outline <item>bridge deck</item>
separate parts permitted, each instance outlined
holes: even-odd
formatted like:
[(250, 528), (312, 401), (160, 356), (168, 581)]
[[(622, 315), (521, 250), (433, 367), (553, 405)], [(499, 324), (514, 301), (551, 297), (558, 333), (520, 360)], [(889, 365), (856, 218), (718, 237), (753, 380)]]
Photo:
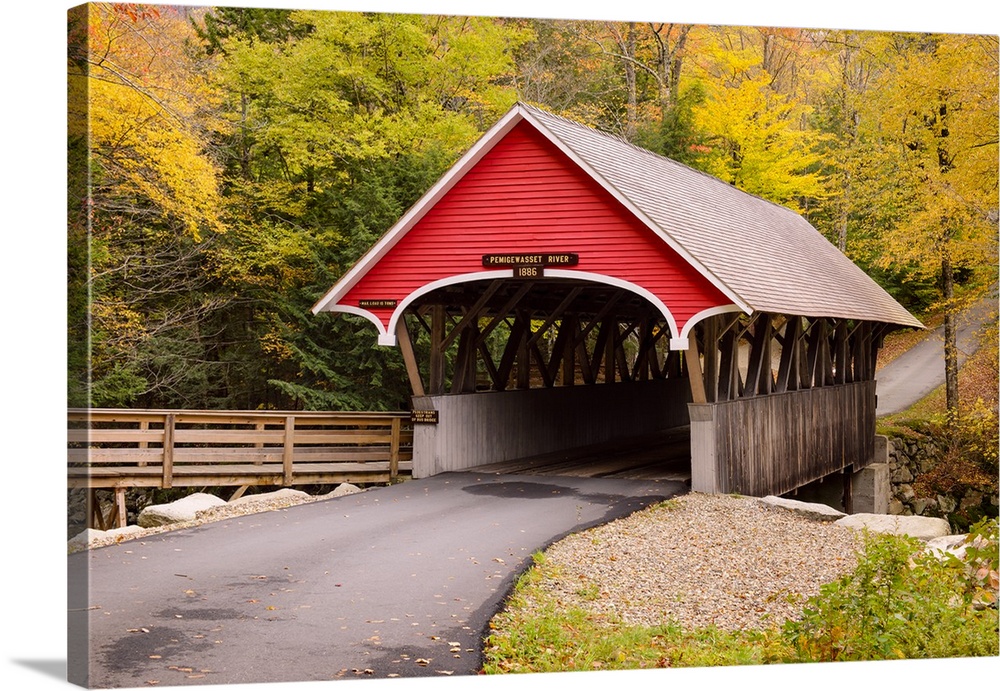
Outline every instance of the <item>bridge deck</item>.
[(691, 474), (689, 428), (685, 426), (641, 436), (614, 440), (604, 443), (478, 466), (469, 470), (489, 473), (584, 477), (597, 477), (690, 482)]

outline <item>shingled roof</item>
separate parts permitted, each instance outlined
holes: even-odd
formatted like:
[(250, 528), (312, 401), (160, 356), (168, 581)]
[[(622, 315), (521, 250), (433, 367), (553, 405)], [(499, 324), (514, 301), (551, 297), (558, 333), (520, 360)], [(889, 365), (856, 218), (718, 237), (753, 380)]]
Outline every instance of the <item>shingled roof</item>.
[(685, 250), (715, 280), (724, 285), (752, 310), (815, 317), (837, 317), (918, 327), (923, 325), (795, 211), (742, 191), (714, 177), (591, 128), (522, 103), (514, 106), (609, 190), (633, 209), (652, 229)]
[(520, 122), (530, 124), (731, 300), (741, 311), (853, 319), (916, 327), (923, 325), (795, 211), (742, 191), (714, 177), (584, 125), (519, 102), (481, 138), (313, 308), (314, 313), (331, 308), (470, 170)]

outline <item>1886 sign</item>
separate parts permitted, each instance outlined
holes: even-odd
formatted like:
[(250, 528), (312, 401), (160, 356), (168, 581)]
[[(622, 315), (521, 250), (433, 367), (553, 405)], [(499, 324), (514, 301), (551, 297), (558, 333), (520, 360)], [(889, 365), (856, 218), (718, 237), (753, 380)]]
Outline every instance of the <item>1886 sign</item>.
[(544, 275), (544, 267), (551, 266), (573, 266), (579, 263), (579, 254), (563, 251), (562, 253), (506, 253), (486, 254), (482, 256), (482, 263), (484, 267), (499, 268), (513, 268), (513, 277), (518, 278), (536, 278)]

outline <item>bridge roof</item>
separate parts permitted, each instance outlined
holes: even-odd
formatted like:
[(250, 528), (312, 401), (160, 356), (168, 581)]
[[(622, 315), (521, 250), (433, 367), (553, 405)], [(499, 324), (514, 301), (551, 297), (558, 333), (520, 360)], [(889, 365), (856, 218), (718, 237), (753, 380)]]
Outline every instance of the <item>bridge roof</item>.
[[(511, 133), (529, 126), (642, 225), (649, 237), (669, 248), (669, 258), (679, 258), (698, 275), (688, 281), (705, 296), (714, 290), (715, 300), (701, 315), (719, 311), (770, 312), (811, 317), (834, 317), (918, 327), (923, 325), (795, 211), (744, 192), (716, 178), (583, 125), (519, 102), (490, 130), (312, 308), (314, 313), (326, 310), (359, 313), (380, 326), (381, 342), (392, 343), (390, 324), (396, 306), (383, 311), (359, 308), (356, 291), (348, 301), (344, 298), (393, 251), (394, 247)], [(695, 313), (675, 322), (668, 316), (674, 336), (684, 336), (699, 317)], [(455, 247), (441, 249), (450, 254), (466, 240), (462, 233), (452, 237)], [(668, 305), (672, 298), (669, 289), (651, 290)], [(428, 282), (439, 281), (441, 276), (427, 276)], [(534, 184), (532, 179), (523, 180), (525, 187)], [(554, 247), (569, 249), (564, 241)]]

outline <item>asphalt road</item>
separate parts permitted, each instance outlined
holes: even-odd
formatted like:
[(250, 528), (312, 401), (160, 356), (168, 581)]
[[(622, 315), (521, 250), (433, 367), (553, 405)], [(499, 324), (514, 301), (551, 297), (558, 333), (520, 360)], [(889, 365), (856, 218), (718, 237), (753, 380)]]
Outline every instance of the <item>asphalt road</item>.
[[(905, 410), (944, 383), (944, 328), (939, 327), (911, 349), (898, 357), (876, 373), (878, 403), (875, 415), (881, 416)], [(978, 348), (977, 332), (991, 317), (997, 308), (996, 296), (979, 302), (957, 319), (957, 340), (959, 366)]]
[[(569, 533), (605, 523), (687, 490), (682, 483), (604, 479), (449, 473), (389, 487), (206, 525), (70, 555), (70, 670), (73, 681), (96, 688), (300, 681), (366, 677), (405, 677), (476, 674), (481, 666), (481, 641), (490, 619), (536, 552)], [(90, 660), (89, 670), (75, 670), (74, 660)]]

